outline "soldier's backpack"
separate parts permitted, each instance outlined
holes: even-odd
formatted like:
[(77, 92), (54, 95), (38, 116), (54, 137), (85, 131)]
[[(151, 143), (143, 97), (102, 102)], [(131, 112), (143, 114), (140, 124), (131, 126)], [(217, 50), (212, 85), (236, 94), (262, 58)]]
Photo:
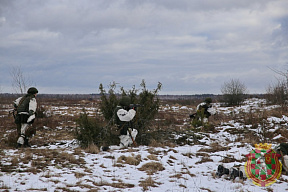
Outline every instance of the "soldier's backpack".
[(287, 171), (288, 171), (288, 143), (280, 143), (280, 145), (276, 147), (276, 152), (281, 155), (282, 165), (284, 170)]
[(282, 155), (288, 155), (288, 143), (280, 143), (280, 145), (276, 148), (276, 152)]

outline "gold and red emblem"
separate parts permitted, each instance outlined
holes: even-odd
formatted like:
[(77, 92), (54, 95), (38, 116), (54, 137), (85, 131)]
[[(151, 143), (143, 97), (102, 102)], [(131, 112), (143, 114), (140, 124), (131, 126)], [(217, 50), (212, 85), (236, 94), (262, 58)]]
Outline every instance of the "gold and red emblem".
[(245, 164), (245, 172), (248, 178), (252, 180), (254, 184), (259, 186), (266, 187), (274, 183), (280, 177), (282, 169), (282, 165), (278, 158), (282, 155), (276, 153), (272, 148), (271, 150), (271, 144), (266, 144), (268, 143), (263, 144), (261, 143), (259, 144), (255, 144), (255, 149), (250, 152), (246, 157), (248, 158), (247, 162)]

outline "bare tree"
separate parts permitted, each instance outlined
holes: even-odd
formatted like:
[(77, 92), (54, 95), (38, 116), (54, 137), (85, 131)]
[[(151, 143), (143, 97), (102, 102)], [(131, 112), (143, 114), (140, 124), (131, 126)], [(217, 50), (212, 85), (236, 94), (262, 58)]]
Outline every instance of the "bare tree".
[(282, 71), (270, 68), (273, 71), (277, 74), (280, 75), (280, 78), (277, 78), (277, 83), (273, 85), (269, 85), (266, 92), (266, 99), (272, 104), (276, 104), (281, 106), (281, 109), (287, 111), (288, 99), (288, 70), (284, 71)]
[(2, 98), (1, 92), (2, 94), (2, 88), (0, 84), (0, 104), (2, 103), (2, 99), (1, 96)]
[[(283, 77), (284, 77), (285, 80), (286, 78), (286, 84), (288, 84), (288, 69), (283, 71), (268, 67), (268, 68), (277, 74)], [(288, 66), (288, 63), (287, 64)]]
[(30, 85), (31, 83), (31, 81), (24, 76), (22, 70), (20, 66), (13, 66), (11, 70), (12, 82), (12, 86), (15, 92), (18, 93), (24, 94), (26, 91), (29, 83)]
[(287, 105), (288, 95), (288, 86), (285, 80), (278, 80), (278, 83), (273, 85), (269, 85), (267, 89), (267, 92), (266, 97), (268, 101), (272, 104), (276, 104), (281, 105), (282, 109), (283, 108)]
[(223, 95), (223, 100), (228, 106), (232, 106), (239, 105), (243, 102), (248, 91), (244, 83), (240, 82), (238, 79), (232, 79), (228, 82), (224, 82), (224, 83), (221, 88), (221, 91)]

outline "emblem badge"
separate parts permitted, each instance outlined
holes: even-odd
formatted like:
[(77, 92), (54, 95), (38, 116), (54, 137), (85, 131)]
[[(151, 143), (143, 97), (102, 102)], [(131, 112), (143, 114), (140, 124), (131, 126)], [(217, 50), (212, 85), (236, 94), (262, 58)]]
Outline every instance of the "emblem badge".
[(271, 150), (271, 144), (268, 145), (267, 143), (263, 144), (261, 143), (259, 144), (255, 144), (255, 149), (251, 151), (247, 156), (246, 154), (247, 160), (245, 164), (245, 172), (248, 178), (252, 180), (254, 184), (262, 187), (266, 187), (274, 183), (280, 177), (282, 168), (282, 165), (278, 158), (282, 155), (276, 153), (272, 148)]

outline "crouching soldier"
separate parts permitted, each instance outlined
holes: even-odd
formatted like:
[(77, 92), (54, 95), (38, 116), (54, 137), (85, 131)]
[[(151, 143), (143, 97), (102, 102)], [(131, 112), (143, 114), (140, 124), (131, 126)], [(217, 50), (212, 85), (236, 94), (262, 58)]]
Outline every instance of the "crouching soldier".
[(26, 95), (22, 97), (20, 97), (14, 101), (14, 109), (17, 113), (15, 118), (15, 122), (17, 126), (18, 139), (17, 142), (17, 147), (30, 147), (29, 142), (29, 137), (31, 137), (33, 133), (31, 135), (31, 129), (29, 132), (29, 126), (34, 122), (36, 109), (37, 107), (36, 96), (38, 92), (38, 90), (34, 87), (30, 87), (32, 88), (29, 88)]
[(131, 101), (129, 97), (127, 96), (123, 96), (120, 101), (119, 104), (119, 106), (117, 106), (116, 113), (117, 113), (116, 122), (118, 129), (120, 129), (120, 137), (119, 135), (120, 141), (120, 147), (127, 147), (132, 144), (136, 145), (135, 139), (138, 132), (135, 128), (134, 130), (133, 127), (132, 121), (134, 117), (136, 114), (136, 110), (135, 110), (132, 108), (130, 108)]
[(205, 123), (209, 122), (208, 121), (208, 118), (212, 115), (216, 114), (216, 110), (213, 108), (212, 107), (211, 102), (212, 104), (212, 99), (210, 98), (206, 98), (203, 102), (198, 105), (196, 109), (196, 113), (189, 115), (190, 118), (195, 121), (199, 121)]

